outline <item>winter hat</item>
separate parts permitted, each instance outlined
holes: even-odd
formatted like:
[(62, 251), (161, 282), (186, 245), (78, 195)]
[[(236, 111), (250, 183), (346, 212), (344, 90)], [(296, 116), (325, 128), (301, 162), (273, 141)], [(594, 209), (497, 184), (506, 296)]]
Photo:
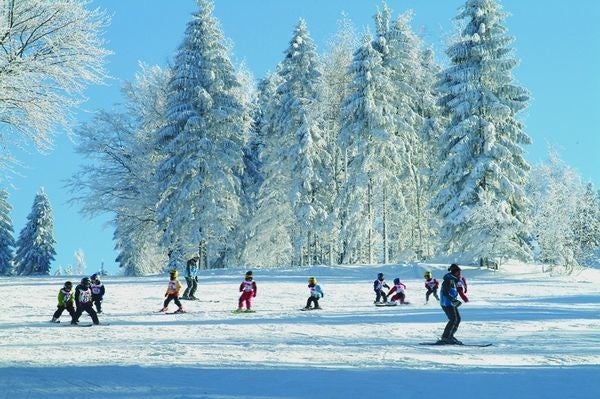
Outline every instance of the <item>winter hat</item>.
[(428, 279), (431, 278), (432, 278), (432, 273), (430, 271), (426, 271), (424, 274), (424, 278)]
[(94, 274), (92, 274), (90, 278), (91, 278), (92, 281), (96, 280), (98, 276), (97, 272), (96, 274), (95, 272)]
[(245, 274), (245, 278), (252, 278), (253, 276), (253, 272), (251, 271), (247, 271)]
[(400, 280), (399, 278), (395, 278), (393, 281), (395, 285), (400, 284)]
[(83, 277), (81, 281), (81, 285), (85, 287), (89, 287), (91, 283), (90, 278), (88, 277)]
[(461, 269), (457, 264), (453, 263), (453, 265), (452, 263), (448, 269), (448, 271), (452, 272), (457, 271), (461, 271)]
[(173, 278), (174, 278), (178, 277), (178, 273), (176, 269), (172, 270), (170, 272), (170, 277)]
[(384, 274), (382, 273), (378, 273), (377, 277), (378, 279), (382, 279), (384, 278)]
[(315, 277), (309, 277), (308, 279), (308, 283), (311, 284), (316, 284), (317, 281)]
[(71, 281), (67, 281), (64, 283), (64, 287), (67, 288), (71, 289), (72, 287), (72, 283)]

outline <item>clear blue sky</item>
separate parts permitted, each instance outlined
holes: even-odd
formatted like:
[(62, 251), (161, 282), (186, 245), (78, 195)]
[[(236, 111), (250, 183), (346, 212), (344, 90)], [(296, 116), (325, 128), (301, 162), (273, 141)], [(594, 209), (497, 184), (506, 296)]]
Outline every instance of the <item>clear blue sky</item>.
[[(532, 92), (533, 100), (521, 117), (534, 143), (526, 148), (529, 161), (534, 164), (545, 159), (549, 145), (557, 148), (564, 160), (580, 172), (584, 179), (600, 187), (600, 36), (600, 0), (581, 0), (570, 4), (562, 0), (502, 0), (503, 9), (511, 14), (506, 22), (510, 34), (516, 38), (514, 48), (522, 64), (514, 71), (518, 82)], [(373, 31), (372, 17), (381, 2), (365, 0), (215, 0), (215, 13), (227, 38), (232, 41), (235, 62), (244, 61), (257, 78), (262, 77), (280, 61), (299, 18), (304, 18), (319, 50), (323, 52), (336, 29), (341, 13), (345, 12), (361, 33), (367, 26)], [(52, 272), (60, 265), (74, 264), (74, 251), (80, 248), (85, 252), (89, 272), (98, 270), (102, 261), (111, 273), (117, 271), (112, 240), (113, 229), (104, 225), (108, 219), (85, 220), (79, 213), (78, 207), (68, 205), (69, 195), (63, 182), (75, 173), (83, 161), (73, 151), (73, 145), (63, 133), (56, 137), (54, 151), (45, 156), (29, 148), (29, 153), (14, 154), (27, 166), (12, 180), (9, 200), (14, 207), (12, 216), (16, 234), (22, 229), (36, 193), (41, 185), (45, 187), (55, 213), (56, 260), (52, 266)], [(77, 114), (81, 120), (89, 117), (89, 112), (121, 101), (119, 89), (122, 80), (131, 80), (138, 69), (138, 61), (164, 66), (172, 57), (181, 40), (190, 15), (196, 8), (195, 0), (94, 0), (91, 5), (106, 9), (112, 16), (112, 22), (106, 31), (107, 47), (115, 53), (109, 57), (108, 70), (113, 79), (106, 86), (92, 87), (86, 92), (89, 99)], [(387, 0), (395, 15), (410, 9), (414, 11), (413, 28), (435, 47), (439, 60), (446, 61), (442, 52), (445, 40), (453, 33), (453, 19), (464, 0)]]

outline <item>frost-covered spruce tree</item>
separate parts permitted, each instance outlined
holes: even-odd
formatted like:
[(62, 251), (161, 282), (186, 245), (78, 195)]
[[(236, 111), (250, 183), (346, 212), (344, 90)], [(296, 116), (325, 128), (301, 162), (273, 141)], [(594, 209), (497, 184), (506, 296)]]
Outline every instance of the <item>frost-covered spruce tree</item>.
[[(527, 259), (531, 252), (524, 241), (523, 226), (523, 208), (526, 202), (523, 189), (529, 167), (523, 156), (522, 146), (531, 143), (516, 115), (526, 107), (529, 97), (528, 92), (514, 83), (512, 72), (517, 63), (509, 46), (512, 42), (503, 25), (505, 14), (496, 0), (468, 0), (456, 18), (467, 21), (458, 38), (446, 50), (451, 65), (442, 72), (439, 87), (441, 93), (440, 104), (450, 119), (448, 126), (440, 138), (440, 153), (443, 164), (438, 176), (439, 192), (431, 202), (443, 220), (443, 236), (447, 244), (445, 249), (452, 253), (461, 253), (465, 261), (488, 256), (477, 247), (479, 242), (499, 236), (508, 237), (503, 248), (497, 248), (497, 253), (507, 257)], [(482, 231), (473, 217), (485, 196), (490, 219), (496, 220), (488, 229)]]
[(329, 49), (322, 58), (322, 101), (320, 101), (319, 111), (323, 122), (323, 137), (327, 144), (328, 151), (331, 155), (331, 204), (332, 208), (329, 212), (329, 216), (327, 220), (327, 228), (328, 234), (324, 237), (322, 250), (324, 254), (321, 258), (329, 264), (337, 263), (339, 254), (339, 234), (340, 222), (333, 208), (336, 198), (340, 195), (345, 180), (346, 164), (347, 159), (346, 154), (339, 146), (339, 138), (341, 131), (341, 124), (340, 111), (342, 102), (349, 94), (351, 76), (348, 72), (354, 53), (359, 43), (355, 30), (351, 21), (344, 16), (338, 23), (338, 30), (329, 44)]
[(592, 183), (588, 183), (582, 190), (578, 203), (576, 213), (572, 221), (574, 237), (578, 248), (575, 254), (577, 261), (583, 265), (596, 265), (600, 263), (600, 194), (595, 188)]
[(387, 193), (391, 193), (398, 184), (398, 168), (402, 155), (402, 144), (396, 135), (396, 112), (390, 71), (382, 65), (382, 55), (372, 47), (372, 38), (367, 35), (356, 52), (349, 73), (352, 77), (350, 88), (350, 96), (344, 100), (341, 111), (342, 131), (340, 137), (340, 147), (348, 152), (346, 181), (337, 205), (341, 220), (342, 263), (373, 263), (375, 256), (375, 208), (376, 198), (385, 203)]
[(180, 246), (185, 256), (197, 253), (199, 245), (207, 251), (202, 257), (208, 258), (211, 266), (222, 265), (228, 254), (231, 231), (238, 227), (240, 212), (240, 177), (243, 172), (243, 151), (249, 128), (248, 108), (239, 94), (240, 83), (236, 72), (230, 60), (229, 51), (218, 23), (212, 14), (213, 2), (199, 0), (198, 9), (187, 26), (184, 39), (177, 52), (173, 67), (173, 74), (169, 84), (169, 95), (166, 114), (167, 126), (159, 131), (158, 140), (167, 156), (158, 169), (157, 177), (160, 193), (157, 208), (157, 221), (159, 230), (163, 232), (162, 244), (170, 250)]
[(258, 107), (259, 113), (256, 119), (256, 139), (259, 144), (257, 149), (259, 153), (260, 169), (262, 180), (258, 190), (256, 209), (250, 222), (248, 241), (245, 248), (243, 258), (244, 263), (265, 267), (291, 264), (292, 260), (291, 234), (293, 219), (292, 208), (285, 189), (288, 175), (280, 173), (280, 144), (284, 139), (277, 128), (277, 111), (280, 105), (280, 99), (276, 89), (283, 81), (277, 72), (269, 75), (259, 84)]
[(8, 201), (8, 193), (5, 189), (1, 189), (0, 192), (0, 275), (11, 275), (13, 271), (13, 257), (15, 244), (13, 224), (10, 215), (12, 208)]
[(31, 212), (28, 216), (26, 225), (21, 231), (16, 244), (15, 265), (16, 274), (21, 275), (48, 275), (50, 271), (50, 265), (53, 260), (56, 253), (54, 247), (56, 242), (53, 234), (54, 224), (53, 212), (48, 198), (43, 188), (39, 192), (35, 197)]
[(423, 128), (424, 117), (420, 112), (420, 105), (427, 89), (419, 86), (424, 83), (421, 58), (421, 41), (412, 31), (409, 25), (412, 17), (411, 13), (405, 13), (392, 22), (390, 9), (386, 6), (376, 14), (377, 37), (372, 45), (382, 54), (382, 65), (388, 70), (393, 83), (392, 92), (387, 95), (396, 108), (395, 135), (401, 143), (399, 155), (400, 162), (397, 166), (399, 181), (389, 189), (396, 189), (387, 194), (389, 198), (403, 198), (406, 207), (389, 206), (385, 203), (382, 204), (384, 220), (383, 229), (384, 263), (388, 261), (389, 255), (393, 255), (394, 261), (399, 261), (400, 251), (404, 251), (403, 256), (414, 256), (423, 252), (425, 226), (423, 180), (424, 153), (420, 134)]
[(274, 134), (265, 141), (264, 174), (265, 179), (261, 191), (260, 207), (258, 213), (271, 212), (272, 216), (268, 220), (264, 220), (261, 229), (268, 231), (285, 228), (293, 249), (292, 262), (295, 264), (314, 263), (314, 248), (319, 245), (320, 235), (324, 234), (324, 221), (327, 215), (329, 195), (327, 185), (330, 181), (330, 161), (322, 131), (322, 125), (317, 108), (321, 93), (321, 74), (319, 70), (319, 63), (314, 44), (309, 35), (305, 22), (301, 20), (295, 30), (284, 58), (278, 69), (278, 75), (281, 80), (276, 92), (277, 103), (273, 102), (265, 117), (272, 121)]
[(442, 115), (440, 108), (437, 104), (438, 96), (436, 89), (437, 77), (441, 69), (435, 60), (433, 51), (425, 47), (421, 52), (420, 60), (421, 66), (419, 80), (417, 87), (420, 99), (416, 104), (416, 109), (423, 121), (419, 133), (419, 140), (413, 152), (414, 156), (410, 164), (409, 173), (410, 178), (413, 182), (414, 191), (412, 195), (414, 207), (415, 230), (414, 234), (416, 253), (419, 259), (428, 259), (435, 255), (439, 245), (437, 241), (439, 221), (436, 213), (430, 205), (432, 199), (436, 192), (435, 177), (440, 167), (438, 153), (438, 142), (446, 121)]

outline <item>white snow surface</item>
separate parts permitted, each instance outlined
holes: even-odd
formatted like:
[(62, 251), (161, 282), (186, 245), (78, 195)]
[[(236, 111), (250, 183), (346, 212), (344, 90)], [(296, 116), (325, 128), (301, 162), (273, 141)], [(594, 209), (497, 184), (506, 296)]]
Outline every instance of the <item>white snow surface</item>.
[[(586, 269), (570, 276), (554, 276), (542, 272), (542, 266), (517, 264), (503, 266), (499, 272), (463, 267), (471, 301), (460, 307), (462, 322), (456, 336), (466, 343), (493, 343), (492, 347), (422, 346), (418, 342), (437, 340), (447, 320), (434, 298), (424, 305), (423, 271), (431, 270), (440, 281), (447, 265), (408, 265), (274, 269), (253, 269), (258, 288), (253, 314), (233, 314), (244, 269), (201, 271), (197, 301), (182, 301), (188, 313), (180, 315), (158, 314), (169, 277), (157, 276), (143, 278), (105, 277), (106, 294), (100, 321), (111, 324), (87, 328), (67, 326), (70, 319), (66, 311), (57, 325), (48, 322), (55, 309), (57, 292), (67, 277), (1, 278), (0, 283), (1, 310), (0, 315), (0, 398), (61, 398), (68, 397), (103, 398), (352, 398), (395, 397), (424, 399), (432, 397), (489, 398), (600, 398), (600, 270)], [(408, 285), (407, 297), (411, 305), (392, 307), (374, 307), (372, 283), (379, 271), (384, 272), (389, 285), (396, 276)], [(306, 278), (315, 275), (325, 292), (321, 311), (301, 312), (308, 294)], [(80, 322), (90, 321), (85, 313)], [(75, 283), (82, 277), (71, 277)]]

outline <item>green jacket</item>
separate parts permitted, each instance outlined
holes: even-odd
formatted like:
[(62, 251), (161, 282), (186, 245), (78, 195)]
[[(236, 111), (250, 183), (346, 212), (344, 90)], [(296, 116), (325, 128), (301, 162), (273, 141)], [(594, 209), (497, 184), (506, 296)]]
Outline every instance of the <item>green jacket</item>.
[(59, 291), (58, 296), (58, 306), (62, 306), (63, 307), (67, 306), (67, 304), (71, 304), (71, 306), (74, 302), (74, 293), (71, 291), (67, 291), (63, 289), (65, 288), (61, 288)]

